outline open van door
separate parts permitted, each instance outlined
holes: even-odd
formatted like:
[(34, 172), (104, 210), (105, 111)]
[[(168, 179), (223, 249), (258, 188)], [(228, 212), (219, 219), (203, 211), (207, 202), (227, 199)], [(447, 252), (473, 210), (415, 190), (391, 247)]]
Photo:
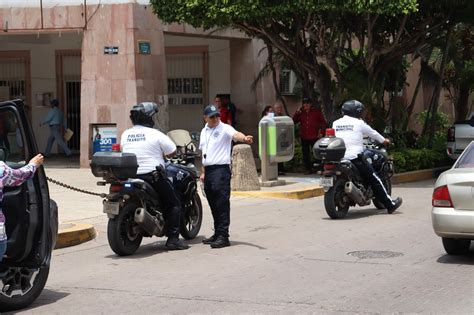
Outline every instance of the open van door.
[[(52, 251), (56, 242), (58, 227), (58, 215), (56, 203), (50, 199), (47, 181), (43, 166), (37, 169), (33, 178), (16, 187), (3, 187), (3, 200), (0, 205), (6, 219), (6, 230), (8, 238), (6, 255), (0, 263), (0, 312), (15, 310), (29, 306), (39, 295), (47, 282)], [(12, 168), (19, 168), (25, 165), (33, 157), (38, 154), (38, 150), (32, 129), (25, 112), (24, 103), (20, 100), (0, 102), (0, 159)]]

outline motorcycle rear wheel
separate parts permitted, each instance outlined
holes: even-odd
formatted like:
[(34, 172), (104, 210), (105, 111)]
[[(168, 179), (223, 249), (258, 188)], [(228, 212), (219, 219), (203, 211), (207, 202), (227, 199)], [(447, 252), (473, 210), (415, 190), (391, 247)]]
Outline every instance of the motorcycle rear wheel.
[(196, 192), (189, 208), (185, 210), (185, 213), (180, 223), (180, 232), (183, 237), (187, 240), (194, 239), (199, 233), (202, 222), (203, 215), (201, 199)]
[(139, 247), (142, 241), (142, 236), (138, 231), (138, 226), (134, 219), (134, 213), (138, 206), (133, 203), (127, 203), (120, 211), (119, 215), (112, 219), (109, 219), (108, 223), (107, 232), (108, 241), (111, 248), (118, 256), (125, 256), (132, 255)]
[[(381, 180), (389, 196), (390, 195), (391, 195), (392, 190), (392, 186), (390, 178), (386, 178)], [(372, 200), (375, 207), (380, 210), (385, 209), (387, 208), (380, 202), (374, 198)]]
[(335, 219), (339, 219), (343, 218), (347, 215), (349, 208), (349, 203), (344, 201), (345, 192), (344, 189), (345, 183), (346, 181), (342, 179), (338, 179), (335, 183), (333, 187), (332, 187), (325, 193), (324, 198), (324, 202), (326, 211), (330, 218)]

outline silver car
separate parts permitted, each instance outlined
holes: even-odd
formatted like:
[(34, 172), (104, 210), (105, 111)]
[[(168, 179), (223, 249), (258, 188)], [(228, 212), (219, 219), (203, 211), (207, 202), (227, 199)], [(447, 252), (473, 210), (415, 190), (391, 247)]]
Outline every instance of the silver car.
[(474, 140), (466, 148), (456, 161), (452, 168), (439, 176), (436, 182), (432, 198), (432, 222), (435, 233), (442, 238), (443, 245), (447, 253), (453, 255), (457, 255), (468, 254), (471, 242), (474, 238)]

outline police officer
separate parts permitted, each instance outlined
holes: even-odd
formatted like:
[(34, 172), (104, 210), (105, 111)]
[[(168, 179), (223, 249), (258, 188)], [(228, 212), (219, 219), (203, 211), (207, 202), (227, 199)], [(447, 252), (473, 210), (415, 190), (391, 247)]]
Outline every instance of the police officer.
[(209, 244), (213, 248), (220, 248), (230, 246), (229, 237), (230, 213), (230, 190), (231, 172), (230, 168), (232, 140), (249, 144), (253, 143), (253, 137), (237, 131), (231, 126), (220, 121), (220, 112), (216, 105), (208, 105), (204, 110), (204, 119), (206, 124), (201, 132), (199, 148), (202, 152), (202, 161), (203, 167), (200, 179), (204, 184), (204, 190), (209, 203), (214, 221), (214, 233), (211, 237), (203, 239), (203, 244)]
[(363, 137), (367, 136), (376, 141), (386, 145), (390, 144), (390, 140), (385, 138), (363, 121), (361, 117), (364, 110), (364, 105), (360, 102), (356, 100), (345, 101), (342, 108), (343, 117), (333, 122), (333, 129), (335, 129), (336, 137), (342, 138), (345, 142), (346, 150), (344, 158), (350, 160), (356, 166), (364, 180), (371, 185), (376, 199), (380, 201), (386, 208), (389, 214), (393, 213), (402, 204), (402, 200), (400, 197), (393, 199), (389, 196), (382, 182), (370, 164), (364, 160), (362, 154), (364, 150)]
[[(176, 146), (170, 138), (158, 130), (153, 128), (154, 124), (153, 116), (158, 112), (158, 107), (156, 103), (148, 102), (143, 102), (134, 106), (130, 112), (130, 118), (134, 126), (124, 131), (121, 137), (121, 144), (122, 152), (134, 153), (137, 157), (138, 166), (137, 177), (146, 181), (152, 184), (164, 205), (166, 211), (165, 215), (166, 221), (166, 233), (168, 237), (166, 244), (166, 248), (170, 250), (180, 250), (189, 248), (189, 246), (182, 242), (179, 237), (181, 209), (180, 202), (169, 179), (164, 174), (164, 169), (165, 165), (164, 156), (171, 157), (176, 153)], [(156, 176), (157, 167), (161, 167), (162, 172)]]

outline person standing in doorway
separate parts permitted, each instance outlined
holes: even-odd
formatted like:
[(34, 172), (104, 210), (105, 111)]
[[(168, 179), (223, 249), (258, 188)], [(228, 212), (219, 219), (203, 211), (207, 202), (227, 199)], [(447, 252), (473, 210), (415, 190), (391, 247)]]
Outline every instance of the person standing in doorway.
[(68, 147), (64, 140), (63, 133), (61, 127), (65, 130), (67, 127), (67, 123), (65, 120), (62, 112), (59, 108), (59, 102), (56, 98), (50, 101), (51, 105), (51, 108), (46, 116), (40, 124), (40, 126), (48, 124), (50, 128), (50, 134), (48, 138), (46, 148), (44, 152), (44, 156), (47, 157), (50, 155), (53, 144), (55, 140), (62, 149), (67, 157), (71, 156), (72, 152)]
[(214, 102), (214, 105), (218, 108), (220, 116), (221, 122), (226, 123), (224, 124), (232, 125), (232, 120), (233, 120), (231, 112), (227, 106), (223, 104), (223, 97), (219, 95), (216, 95)]
[(310, 98), (306, 97), (302, 99), (302, 107), (294, 113), (293, 120), (295, 124), (300, 123), (300, 134), (303, 158), (306, 174), (311, 174), (313, 170), (311, 163), (311, 157), (310, 153), (312, 150), (314, 144), (324, 133), (327, 124), (320, 109), (314, 107)]
[(214, 233), (211, 237), (203, 239), (203, 244), (208, 244), (213, 248), (220, 248), (230, 246), (229, 237), (230, 213), (230, 192), (231, 170), (230, 171), (232, 141), (247, 143), (252, 144), (253, 140), (253, 136), (244, 134), (236, 130), (230, 125), (221, 122), (219, 109), (214, 105), (208, 105), (204, 110), (204, 119), (206, 124), (201, 133), (199, 147), (203, 154), (202, 165), (203, 165), (200, 179), (204, 184), (204, 190), (209, 203), (214, 221)]
[(221, 98), (222, 104), (225, 107), (230, 111), (231, 117), (231, 123), (232, 127), (236, 128), (236, 121), (237, 109), (235, 105), (230, 99), (230, 94), (222, 94)]

